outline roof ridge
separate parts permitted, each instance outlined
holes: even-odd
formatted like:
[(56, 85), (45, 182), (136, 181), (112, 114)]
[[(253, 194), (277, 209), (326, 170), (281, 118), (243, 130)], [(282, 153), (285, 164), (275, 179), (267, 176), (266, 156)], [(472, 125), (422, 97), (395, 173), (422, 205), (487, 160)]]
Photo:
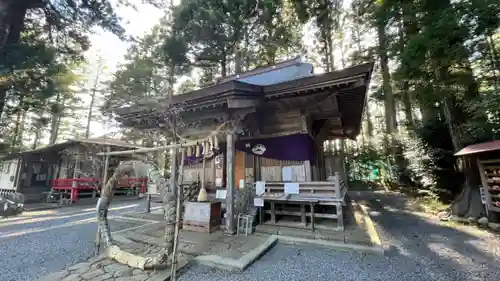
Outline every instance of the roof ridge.
[(244, 72), (231, 75), (230, 76), (220, 77), (216, 83), (216, 84), (223, 83), (243, 78), (252, 76), (257, 75), (279, 69), (298, 64), (302, 62), (302, 60), (301, 56), (297, 56), (297, 57), (279, 62), (275, 64), (272, 64), (255, 68)]

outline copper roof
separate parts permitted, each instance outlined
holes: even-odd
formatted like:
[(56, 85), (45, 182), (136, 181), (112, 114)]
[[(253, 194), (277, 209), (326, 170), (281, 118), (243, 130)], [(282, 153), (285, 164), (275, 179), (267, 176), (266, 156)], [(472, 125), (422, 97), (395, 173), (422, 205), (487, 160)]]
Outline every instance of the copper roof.
[(470, 145), (462, 149), (456, 153), (455, 152), (455, 156), (461, 156), (474, 154), (486, 152), (496, 151), (500, 151), (500, 140), (495, 140), (493, 141)]

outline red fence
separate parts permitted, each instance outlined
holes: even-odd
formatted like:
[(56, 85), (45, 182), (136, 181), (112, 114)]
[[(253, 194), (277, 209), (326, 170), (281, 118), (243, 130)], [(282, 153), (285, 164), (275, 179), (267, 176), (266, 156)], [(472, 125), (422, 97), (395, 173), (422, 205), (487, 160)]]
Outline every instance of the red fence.
[[(59, 178), (51, 180), (51, 185), (52, 189), (62, 191), (70, 191), (70, 197), (72, 202), (76, 202), (78, 195), (79, 191), (97, 191), (101, 189), (101, 178)], [(143, 193), (147, 192), (147, 186), (148, 178), (127, 178), (119, 181), (118, 183), (118, 187), (123, 189), (140, 187), (139, 192)], [(75, 184), (75, 188), (73, 188), (73, 184)]]

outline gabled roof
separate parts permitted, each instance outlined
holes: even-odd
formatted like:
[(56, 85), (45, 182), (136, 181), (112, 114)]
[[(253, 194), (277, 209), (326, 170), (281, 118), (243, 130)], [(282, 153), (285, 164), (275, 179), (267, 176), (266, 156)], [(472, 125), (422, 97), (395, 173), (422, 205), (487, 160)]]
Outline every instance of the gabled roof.
[[(366, 90), (368, 85), (373, 67), (373, 63), (366, 63), (341, 70), (322, 74), (309, 76), (265, 86), (256, 85), (236, 80), (231, 80), (193, 91), (180, 95), (173, 96), (173, 104), (180, 104), (183, 108), (185, 112), (195, 108), (213, 108), (227, 103), (228, 99), (244, 98), (261, 99), (276, 96), (284, 96), (295, 93), (344, 85), (362, 80), (366, 82)], [(168, 104), (168, 98), (156, 98), (139, 101), (133, 106), (116, 109), (120, 118), (125, 118), (133, 115), (137, 117), (157, 111), (154, 107), (166, 107)]]
[(462, 149), (456, 153), (455, 152), (455, 156), (460, 156), (476, 154), (486, 152), (500, 151), (500, 140), (495, 140), (493, 141), (470, 145)]
[[(324, 112), (315, 119), (333, 118), (333, 114), (341, 120), (343, 135), (353, 138), (359, 133), (367, 93), (373, 67), (373, 63), (361, 64), (344, 69), (318, 75), (311, 75), (312, 66), (296, 61), (288, 61), (278, 67), (270, 67), (237, 76), (227, 77), (221, 83), (173, 97), (173, 104), (177, 107), (181, 107), (183, 118), (192, 119), (202, 119), (204, 114), (212, 119), (215, 113), (224, 114), (225, 110), (235, 110), (243, 108), (252, 108), (256, 109), (266, 104), (299, 101), (300, 105), (312, 107), (322, 100), (326, 100), (330, 97), (335, 96), (335, 104), (330, 100), (318, 107)], [(165, 125), (165, 114), (169, 105), (168, 98), (157, 98), (152, 100), (137, 101), (133, 106), (121, 108), (117, 110), (118, 115), (117, 120), (126, 126), (149, 128)], [(261, 83), (258, 85), (249, 83)]]

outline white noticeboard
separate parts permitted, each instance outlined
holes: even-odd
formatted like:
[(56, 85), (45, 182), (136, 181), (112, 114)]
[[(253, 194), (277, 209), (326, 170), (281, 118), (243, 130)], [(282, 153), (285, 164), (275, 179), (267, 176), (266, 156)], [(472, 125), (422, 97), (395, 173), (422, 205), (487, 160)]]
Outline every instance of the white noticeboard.
[(262, 207), (264, 206), (264, 202), (263, 198), (254, 198), (254, 206), (258, 207)]
[(282, 180), (285, 181), (292, 181), (292, 168), (290, 167), (283, 167), (282, 170)]
[(227, 190), (226, 192), (226, 190), (216, 190), (216, 199), (226, 199)]
[(184, 215), (184, 220), (197, 221), (209, 221), (210, 219), (210, 204), (202, 203), (198, 203), (188, 202), (190, 203), (186, 204)]
[(256, 195), (258, 196), (262, 196), (265, 192), (265, 186), (266, 182), (264, 181), (257, 181), (256, 184)]
[(285, 183), (284, 189), (284, 193), (287, 194), (299, 194), (299, 183)]

